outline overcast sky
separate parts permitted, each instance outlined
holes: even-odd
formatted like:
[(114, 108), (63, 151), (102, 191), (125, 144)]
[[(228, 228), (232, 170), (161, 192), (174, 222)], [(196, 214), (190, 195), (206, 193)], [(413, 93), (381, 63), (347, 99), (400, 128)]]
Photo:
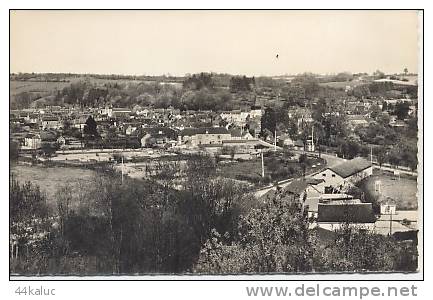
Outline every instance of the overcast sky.
[(13, 11), (10, 16), (11, 28), (11, 72), (61, 72), (82, 73), (156, 75), (164, 74), (181, 75), (205, 71), (234, 74), (265, 75), (295, 74), (304, 72), (327, 73), (337, 73), (343, 71), (371, 73), (377, 69), (390, 73), (401, 72), (406, 67), (412, 72), (417, 72), (418, 58), (418, 17), (415, 11), (192, 11)]

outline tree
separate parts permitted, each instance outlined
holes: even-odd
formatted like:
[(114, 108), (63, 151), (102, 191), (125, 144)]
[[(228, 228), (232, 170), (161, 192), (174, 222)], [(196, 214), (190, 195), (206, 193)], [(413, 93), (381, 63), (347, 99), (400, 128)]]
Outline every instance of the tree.
[(57, 200), (57, 209), (60, 220), (60, 232), (61, 232), (63, 236), (65, 232), (65, 225), (71, 212), (71, 208), (73, 195), (73, 190), (71, 185), (67, 184), (63, 186), (56, 190), (55, 197)]
[(395, 269), (395, 256), (398, 245), (392, 238), (377, 234), (371, 233), (367, 230), (361, 227), (357, 227), (346, 223), (342, 227), (335, 231), (335, 238), (321, 250), (317, 253), (320, 255), (320, 263), (318, 261), (316, 270), (324, 272), (335, 271), (343, 272), (386, 271), (390, 271)]
[(308, 156), (304, 153), (300, 155), (298, 160), (301, 165), (302, 169), (302, 174), (304, 178), (306, 174), (306, 169), (308, 161)]
[(409, 103), (400, 101), (396, 103), (394, 112), (399, 120), (403, 120), (407, 118), (409, 110)]
[(262, 134), (266, 128), (267, 129), (273, 134), (275, 133), (276, 127), (277, 122), (276, 115), (275, 111), (271, 108), (266, 108), (264, 113), (261, 119), (261, 126)]
[(299, 199), (292, 195), (288, 195), (280, 191), (274, 198), (267, 201), (259, 207), (253, 209), (239, 220), (236, 234), (231, 240), (229, 234), (224, 234), (213, 230), (212, 235), (201, 250), (200, 257), (194, 271), (198, 273), (209, 273), (213, 274), (228, 273), (260, 273), (283, 272), (309, 272), (313, 270), (314, 245), (312, 243), (313, 239), (309, 232), (307, 216)]
[(381, 79), (385, 78), (385, 73), (379, 70), (376, 70), (373, 74), (374, 77), (375, 75), (376, 79)]
[(25, 222), (30, 221), (32, 217), (45, 218), (48, 214), (48, 209), (46, 196), (40, 190), (39, 186), (35, 185), (30, 182), (27, 182), (23, 184), (20, 183), (13, 174), (10, 178), (9, 185), (9, 204), (10, 216), (11, 222)]
[(405, 68), (404, 69), (403, 71), (405, 75), (406, 77), (408, 73), (408, 68), (407, 67)]
[(10, 104), (14, 105), (17, 109), (22, 109), (27, 108), (29, 107), (32, 100), (30, 94), (27, 92), (22, 92), (16, 95), (15, 96), (15, 102)]
[(376, 150), (376, 155), (377, 161), (379, 165), (380, 168), (386, 160), (386, 149), (383, 147), (378, 147)]
[(9, 151), (9, 158), (11, 161), (15, 161), (18, 160), (19, 152), (19, 146), (18, 142), (10, 140)]
[(97, 129), (97, 124), (93, 117), (91, 116), (89, 116), (86, 121), (83, 130), (84, 134), (94, 137), (100, 136), (99, 135)]
[(44, 143), (42, 143), (41, 148), (42, 153), (48, 158), (50, 158), (56, 151), (57, 150), (55, 146), (50, 143), (46, 142)]

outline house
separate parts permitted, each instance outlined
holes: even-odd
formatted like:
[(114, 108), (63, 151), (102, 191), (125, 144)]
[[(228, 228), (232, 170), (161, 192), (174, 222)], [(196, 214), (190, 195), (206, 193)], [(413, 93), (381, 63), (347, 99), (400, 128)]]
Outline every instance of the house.
[(320, 199), (321, 193), (317, 187), (324, 180), (307, 177), (293, 180), (287, 185), (283, 187), (277, 188), (277, 190), (273, 189), (264, 194), (261, 198), (264, 202), (275, 197), (276, 193), (281, 193), (287, 197), (299, 201), (303, 208), (308, 211), (308, 215), (311, 217), (314, 212), (317, 212), (317, 202), (314, 207), (312, 199)]
[(37, 149), (41, 148), (42, 140), (41, 141), (41, 136), (38, 134), (28, 134), (24, 139), (24, 146), (29, 149)]
[(262, 108), (259, 106), (253, 106), (252, 105), (251, 110), (249, 113), (250, 118), (261, 118), (263, 113)]
[(348, 115), (347, 117), (347, 121), (350, 128), (353, 130), (357, 127), (367, 127), (369, 124), (365, 116), (361, 115)]
[(232, 137), (232, 139), (238, 140), (239, 139), (251, 140), (255, 138), (249, 133), (251, 132), (244, 130), (236, 128), (232, 128), (234, 129), (229, 129), (229, 131)]
[(66, 144), (66, 140), (65, 137), (61, 136), (57, 138), (57, 142), (60, 147), (62, 147)]
[(361, 200), (352, 198), (353, 196), (346, 194), (320, 194), (319, 196), (315, 195), (307, 196), (306, 200), (305, 200), (304, 204), (307, 208), (309, 217), (317, 218), (318, 214), (318, 208), (319, 204), (348, 204), (361, 203)]
[(29, 124), (37, 124), (39, 121), (39, 116), (36, 114), (27, 114), (24, 118), (25, 122)]
[(346, 161), (333, 167), (329, 167), (322, 171), (313, 175), (313, 178), (325, 180), (319, 186), (321, 192), (324, 193), (343, 192), (356, 183), (364, 178), (372, 175), (373, 168), (371, 162), (363, 158), (358, 157), (351, 160)]
[(374, 230), (376, 219), (371, 203), (347, 203), (343, 204), (318, 204), (317, 226), (324, 229), (331, 231), (337, 230), (345, 224), (349, 224), (361, 227), (374, 232)]
[(143, 128), (138, 130), (140, 131), (138, 135), (139, 139), (140, 139), (141, 147), (147, 147), (155, 145), (155, 144), (160, 145), (164, 145), (171, 142), (175, 144), (178, 135), (177, 131), (171, 128), (165, 127), (149, 127), (147, 128)]
[(58, 117), (51, 116), (47, 116), (42, 118), (41, 123), (42, 129), (58, 129), (62, 127), (62, 123)]
[(296, 140), (293, 144), (293, 146), (294, 150), (298, 150), (300, 151), (304, 150), (304, 143), (303, 141), (298, 139), (299, 140)]
[(286, 134), (282, 134), (281, 136), (277, 137), (278, 141), (280, 145), (281, 146), (286, 147), (290, 147), (294, 146), (294, 142), (290, 137), (290, 136)]
[(116, 118), (129, 118), (132, 113), (132, 112), (130, 109), (126, 108), (111, 108), (113, 109), (109, 109), (108, 114), (109, 117)]
[(198, 146), (202, 144), (222, 144), (222, 140), (230, 140), (232, 137), (230, 133), (226, 128), (222, 127), (205, 127), (203, 128), (186, 128), (179, 133), (178, 139), (180, 143), (184, 143), (188, 141), (193, 147)]
[(86, 114), (82, 115), (80, 115), (75, 117), (72, 121), (72, 126), (81, 130), (81, 132), (84, 128), (86, 124), (86, 122), (90, 115)]
[(138, 124), (131, 124), (127, 125), (127, 126), (125, 130), (125, 134), (127, 135), (130, 135), (138, 129), (140, 125)]

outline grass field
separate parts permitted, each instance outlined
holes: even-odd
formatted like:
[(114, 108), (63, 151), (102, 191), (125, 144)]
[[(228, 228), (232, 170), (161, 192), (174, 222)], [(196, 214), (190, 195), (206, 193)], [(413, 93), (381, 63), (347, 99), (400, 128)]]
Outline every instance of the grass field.
[(55, 203), (54, 196), (57, 188), (67, 183), (73, 184), (82, 181), (86, 181), (90, 179), (95, 175), (95, 171), (86, 169), (59, 167), (51, 167), (33, 166), (20, 164), (11, 166), (11, 173), (15, 175), (17, 180), (22, 183), (29, 181), (33, 184), (39, 185), (41, 189), (48, 197), (48, 202), (51, 204)]
[[(412, 210), (417, 209), (418, 205), (417, 195), (417, 184), (416, 180), (408, 178), (398, 178), (393, 176), (382, 174), (375, 174), (367, 179), (364, 186), (373, 196), (381, 201), (386, 201), (386, 199), (392, 199), (396, 202), (397, 210)], [(380, 181), (380, 193), (377, 191), (375, 191), (375, 181)]]
[[(247, 181), (254, 184), (260, 184), (283, 180), (302, 176), (302, 168), (297, 160), (290, 160), (283, 158), (266, 157), (264, 161), (265, 169), (265, 177), (268, 179), (263, 180), (261, 176), (261, 158), (245, 161), (231, 162), (227, 162), (223, 164), (220, 163), (218, 167), (218, 173), (223, 177)], [(324, 166), (324, 161), (319, 159), (314, 159), (310, 158), (307, 163), (306, 172), (308, 174), (320, 169)]]

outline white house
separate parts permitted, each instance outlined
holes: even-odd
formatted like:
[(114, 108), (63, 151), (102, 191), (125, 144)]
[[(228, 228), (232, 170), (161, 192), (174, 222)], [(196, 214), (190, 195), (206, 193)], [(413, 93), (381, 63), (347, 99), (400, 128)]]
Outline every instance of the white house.
[(373, 169), (371, 164), (368, 160), (358, 157), (351, 160), (346, 161), (338, 165), (331, 167), (329, 167), (322, 171), (313, 175), (313, 178), (320, 179), (324, 180), (318, 187), (322, 193), (332, 193), (336, 191), (341, 192), (345, 191), (356, 183), (364, 178), (372, 175), (372, 171)]
[(39, 134), (29, 134), (25, 137), (24, 142), (24, 146), (28, 149), (39, 149), (41, 146), (41, 142), (42, 142), (41, 138)]
[(58, 117), (54, 117), (48, 116), (42, 118), (42, 124), (41, 124), (43, 129), (59, 129), (61, 126), (62, 128), (62, 123)]
[(179, 142), (189, 142), (192, 146), (196, 146), (210, 144), (222, 144), (223, 140), (230, 140), (231, 136), (230, 132), (224, 127), (208, 127), (206, 128), (187, 128), (181, 131), (179, 135)]

